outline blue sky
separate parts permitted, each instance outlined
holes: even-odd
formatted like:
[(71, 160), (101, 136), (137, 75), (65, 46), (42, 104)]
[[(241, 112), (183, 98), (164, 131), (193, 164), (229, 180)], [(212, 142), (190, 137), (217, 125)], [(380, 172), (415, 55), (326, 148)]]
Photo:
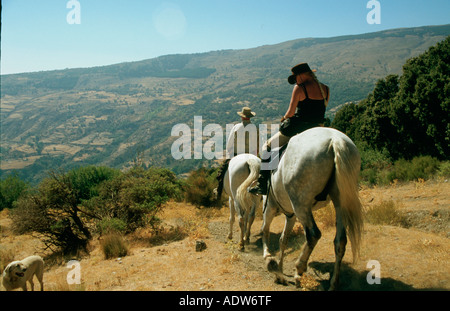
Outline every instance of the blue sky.
[(129, 61), (136, 61), (169, 54), (195, 53), (226, 49), (243, 49), (308, 37), (327, 37), (372, 32), (395, 28), (450, 24), (450, 0), (378, 0), (381, 6), (381, 24), (367, 24), (366, 16), (371, 10), (366, 7), (369, 0), (178, 0), (80, 0), (80, 24), (68, 24), (67, 17), (74, 7), (65, 7), (70, 0), (2, 0), (1, 68), (2, 74), (71, 68), (99, 66)]

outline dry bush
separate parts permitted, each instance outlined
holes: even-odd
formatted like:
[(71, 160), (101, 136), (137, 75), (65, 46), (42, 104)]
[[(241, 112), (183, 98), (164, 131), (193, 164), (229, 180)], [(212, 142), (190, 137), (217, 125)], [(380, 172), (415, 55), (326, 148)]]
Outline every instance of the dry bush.
[(100, 243), (105, 259), (109, 259), (113, 258), (122, 257), (126, 256), (129, 252), (127, 243), (125, 241), (122, 236), (118, 234), (113, 233), (108, 235), (104, 236)]
[(390, 200), (388, 201), (383, 201), (376, 205), (370, 207), (366, 209), (365, 216), (366, 220), (372, 224), (387, 225), (405, 226), (405, 218), (399, 209), (398, 205), (394, 201)]
[(216, 205), (216, 201), (214, 196), (213, 191), (217, 186), (216, 173), (216, 169), (211, 169), (201, 168), (191, 172), (189, 176), (186, 181), (185, 192), (185, 198), (187, 202), (192, 204), (198, 207), (212, 207)]

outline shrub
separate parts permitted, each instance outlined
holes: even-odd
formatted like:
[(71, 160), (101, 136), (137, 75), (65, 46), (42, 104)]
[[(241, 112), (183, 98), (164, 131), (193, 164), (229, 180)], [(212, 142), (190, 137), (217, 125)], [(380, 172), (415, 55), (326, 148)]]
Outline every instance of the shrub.
[(118, 218), (104, 218), (97, 222), (96, 226), (97, 228), (97, 232), (102, 235), (106, 234), (115, 233), (124, 233), (126, 230), (127, 224), (122, 220)]
[(100, 221), (97, 228), (101, 230), (103, 226), (116, 227), (119, 225), (121, 232), (131, 232), (146, 225), (156, 228), (159, 222), (158, 214), (161, 210), (166, 202), (171, 199), (180, 199), (182, 192), (182, 184), (176, 177), (174, 173), (167, 169), (153, 168), (145, 169), (137, 167), (131, 170), (101, 184), (98, 189), (98, 196), (91, 199), (84, 204), (89, 213), (96, 216)]
[(446, 162), (440, 163), (439, 160), (430, 156), (424, 156), (416, 157), (411, 160), (399, 159), (392, 164), (386, 152), (381, 152), (372, 150), (364, 143), (358, 143), (358, 148), (360, 151), (362, 161), (361, 168), (361, 172), (360, 176), (362, 181), (371, 185), (377, 184), (382, 185), (388, 185), (396, 180), (406, 182), (421, 179), (427, 180), (437, 174), (441, 176), (450, 175), (450, 164), (446, 166)]
[(450, 161), (445, 161), (441, 163), (438, 169), (438, 176), (445, 178), (449, 178), (450, 176)]
[(388, 153), (385, 149), (381, 151), (370, 148), (365, 142), (357, 142), (356, 144), (361, 156), (361, 167), (364, 171), (364, 169), (373, 168), (378, 170), (383, 169), (391, 165), (391, 161)]
[(378, 175), (379, 171), (373, 168), (366, 168), (368, 169), (361, 170), (360, 175), (361, 180), (366, 183), (370, 185), (374, 185), (378, 183), (379, 179), (378, 180)]
[(102, 239), (100, 243), (105, 259), (109, 259), (113, 258), (122, 257), (126, 256), (128, 253), (128, 247), (122, 236), (118, 234), (109, 234)]
[(0, 211), (6, 208), (13, 208), (15, 203), (21, 195), (25, 193), (28, 187), (28, 184), (20, 179), (16, 174), (10, 174), (4, 179), (0, 181)]
[(370, 223), (374, 224), (387, 225), (398, 225), (403, 226), (405, 221), (404, 217), (398, 209), (395, 203), (391, 200), (389, 201), (384, 201), (377, 205), (372, 206), (367, 209), (365, 214), (366, 220)]
[(192, 171), (187, 179), (185, 189), (185, 197), (186, 201), (198, 207), (202, 206), (207, 207), (211, 207), (215, 205), (215, 200), (214, 196), (213, 191), (217, 186), (217, 182), (216, 178), (217, 174), (216, 169), (212, 169), (200, 168), (200, 169)]
[(86, 166), (88, 167), (80, 167), (72, 170), (67, 173), (67, 176), (73, 188), (76, 192), (76, 196), (80, 203), (84, 200), (89, 200), (89, 199), (98, 195), (98, 186), (104, 181), (109, 180), (119, 175), (120, 175), (120, 171), (116, 169), (106, 167)]
[(168, 200), (174, 198), (179, 200), (182, 196), (182, 184), (171, 170), (153, 167), (146, 170), (142, 168), (136, 167), (125, 173), (110, 168), (89, 166), (75, 169), (65, 173), (50, 172), (49, 177), (45, 179), (32, 191), (18, 200), (17, 207), (10, 213), (13, 220), (13, 230), (20, 234), (33, 231), (40, 234), (47, 248), (65, 253), (74, 253), (80, 249), (86, 250), (87, 243), (92, 237), (94, 227), (101, 234), (117, 232), (123, 233), (132, 231), (139, 227), (147, 225), (157, 227), (159, 220), (157, 215)]
[(360, 176), (362, 181), (371, 185), (380, 183), (380, 172), (391, 169), (392, 164), (390, 159), (386, 150), (380, 151), (375, 150), (369, 147), (367, 143), (363, 142), (357, 142), (356, 144), (360, 153), (361, 157), (361, 171)]
[(392, 180), (397, 179), (400, 181), (411, 181), (419, 179), (428, 179), (432, 177), (438, 170), (439, 166), (439, 162), (437, 159), (430, 156), (423, 156), (419, 157), (416, 157), (409, 161), (403, 159), (397, 160), (394, 164), (392, 173), (388, 177)]

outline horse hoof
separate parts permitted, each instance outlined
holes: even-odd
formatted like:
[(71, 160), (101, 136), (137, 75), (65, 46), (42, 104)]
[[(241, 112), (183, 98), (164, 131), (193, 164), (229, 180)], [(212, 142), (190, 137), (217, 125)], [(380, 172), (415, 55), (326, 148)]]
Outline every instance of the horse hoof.
[(300, 274), (296, 273), (295, 277), (294, 275), (295, 283), (296, 287), (298, 288), (302, 288), (302, 275), (304, 274)]
[(278, 284), (286, 286), (288, 285), (288, 282), (284, 276), (279, 273), (277, 273), (275, 279), (275, 283)]
[(279, 271), (279, 267), (278, 263), (275, 258), (271, 257), (267, 257), (266, 259), (266, 263), (267, 269), (269, 272), (277, 272)]

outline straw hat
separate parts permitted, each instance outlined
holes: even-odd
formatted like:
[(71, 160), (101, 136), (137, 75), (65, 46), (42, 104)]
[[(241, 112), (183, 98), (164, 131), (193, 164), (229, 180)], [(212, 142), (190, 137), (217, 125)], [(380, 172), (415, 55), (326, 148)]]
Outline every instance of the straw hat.
[(311, 70), (311, 69), (307, 63), (300, 63), (292, 68), (291, 70), (293, 74), (288, 77), (288, 82), (291, 84), (296, 84), (296, 76), (302, 73), (311, 72), (316, 72), (316, 70)]
[(253, 112), (252, 112), (250, 108), (248, 107), (244, 107), (243, 106), (242, 111), (239, 111), (236, 113), (242, 117), (247, 118), (249, 118), (253, 117), (257, 114)]

